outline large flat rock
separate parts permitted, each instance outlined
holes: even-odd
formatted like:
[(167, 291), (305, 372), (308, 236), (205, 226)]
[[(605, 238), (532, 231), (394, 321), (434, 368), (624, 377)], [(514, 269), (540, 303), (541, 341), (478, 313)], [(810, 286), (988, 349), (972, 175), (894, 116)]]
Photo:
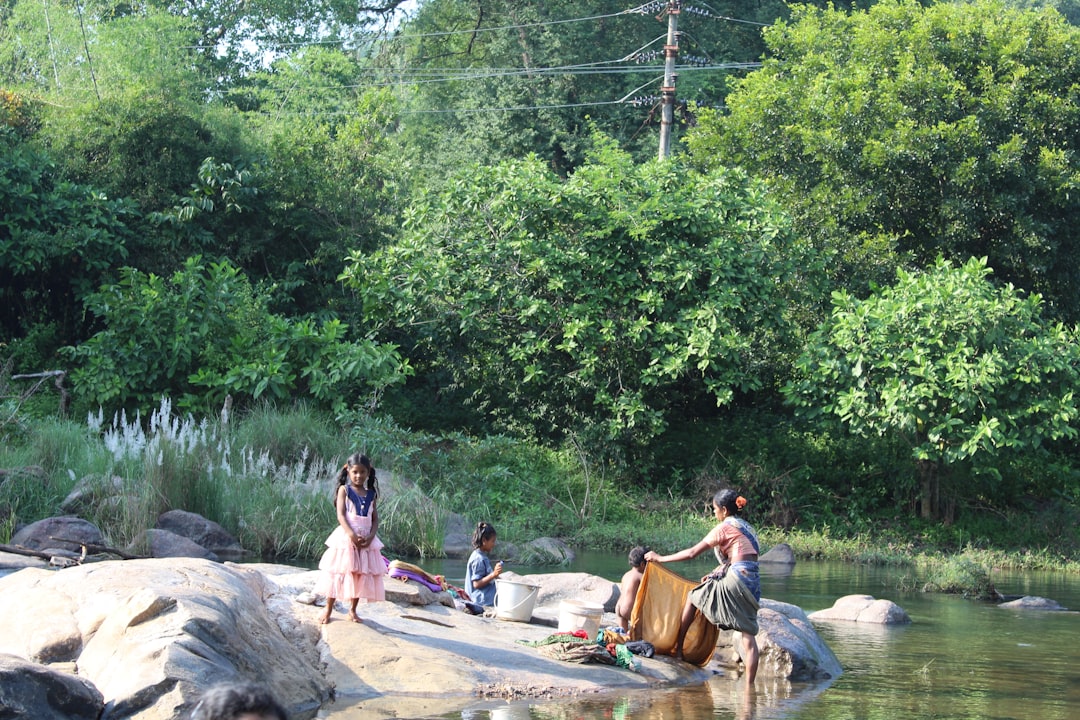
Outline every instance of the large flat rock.
[[(365, 622), (357, 624), (347, 621), (342, 613), (335, 613), (331, 623), (322, 627), (322, 649), (327, 681), (335, 687), (336, 702), (321, 713), (320, 718), (393, 718), (439, 714), (484, 704), (484, 699), (503, 705), (507, 699), (568, 697), (626, 690), (704, 682), (716, 672), (677, 662), (669, 657), (640, 658), (637, 672), (599, 663), (576, 664), (550, 658), (520, 641), (533, 642), (548, 638), (556, 629), (539, 622), (521, 622), (469, 614), (441, 604), (414, 605), (404, 594), (422, 591), (413, 584), (386, 578), (389, 601), (358, 605), (358, 614)], [(294, 590), (301, 590), (317, 578), (317, 572), (310, 575), (270, 576)], [(298, 605), (294, 611), (306, 622), (316, 622), (321, 607)]]
[[(699, 685), (724, 670), (715, 664), (703, 669), (662, 656), (637, 659), (635, 670), (594, 662), (581, 664), (555, 659), (524, 643), (542, 641), (555, 631), (550, 625), (471, 615), (455, 608), (449, 595), (387, 577), (387, 601), (359, 605), (360, 624), (349, 622), (340, 607), (328, 625), (318, 624), (323, 610), (313, 594), (320, 572), (279, 565), (216, 563), (191, 557), (97, 562), (60, 570), (27, 567), (0, 578), (0, 650), (56, 673), (73, 673), (102, 694), (105, 720), (174, 720), (187, 716), (203, 687), (230, 678), (267, 681), (297, 720), (316, 717), (339, 720), (420, 717), (532, 699), (555, 700), (593, 694), (646, 692), (659, 687)], [(590, 592), (609, 593), (611, 582), (586, 582), (572, 576), (545, 579), (551, 600)], [(779, 638), (781, 613), (762, 612), (764, 639)], [(790, 674), (794, 663), (772, 663), (765, 647), (763, 667)], [(538, 607), (535, 615), (548, 616), (558, 605)]]

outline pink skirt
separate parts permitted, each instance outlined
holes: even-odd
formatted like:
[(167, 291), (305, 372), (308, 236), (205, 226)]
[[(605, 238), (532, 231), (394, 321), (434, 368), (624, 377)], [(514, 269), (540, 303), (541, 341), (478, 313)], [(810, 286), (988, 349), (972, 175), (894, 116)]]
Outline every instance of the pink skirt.
[[(351, 542), (344, 529), (338, 525), (325, 542), (327, 549), (320, 560), (319, 568), (323, 573), (316, 591), (330, 598), (349, 600), (356, 598), (372, 602), (385, 600), (384, 577), (386, 573), (386, 566), (380, 550), (384, 547), (377, 535), (366, 548), (361, 549)], [(354, 532), (366, 534), (370, 531), (370, 517), (351, 517), (350, 521), (358, 521), (353, 526)]]

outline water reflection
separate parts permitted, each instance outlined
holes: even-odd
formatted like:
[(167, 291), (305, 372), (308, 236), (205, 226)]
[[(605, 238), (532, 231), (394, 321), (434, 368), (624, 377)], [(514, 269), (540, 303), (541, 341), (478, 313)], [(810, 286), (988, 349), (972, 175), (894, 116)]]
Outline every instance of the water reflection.
[[(912, 617), (911, 625), (887, 627), (857, 623), (818, 623), (815, 627), (840, 661), (845, 673), (829, 684), (800, 684), (760, 677), (750, 694), (739, 680), (723, 674), (699, 686), (638, 691), (611, 696), (513, 703), (468, 702), (430, 714), (417, 709), (407, 716), (479, 720), (527, 720), (595, 718), (618, 720), (807, 720), (927, 718), (962, 720), (1009, 719), (1072, 720), (1080, 716), (1080, 666), (1077, 662), (1080, 637), (1080, 614), (1073, 612), (1016, 611), (957, 597), (915, 592), (910, 570), (800, 561), (796, 566), (762, 566), (763, 596), (796, 605), (809, 612), (831, 606), (838, 597), (851, 594), (868, 594), (895, 601)], [(994, 581), (1001, 593), (1047, 596), (1070, 608), (1080, 609), (1080, 578), (1058, 574), (994, 573)], [(616, 582), (626, 564), (623, 555), (585, 555), (570, 568), (518, 568), (522, 574), (565, 571), (594, 573)], [(453, 578), (464, 561), (447, 561), (433, 570)], [(690, 563), (680, 568), (688, 578), (712, 568)], [(353, 717), (371, 720), (372, 703)], [(400, 706), (390, 717), (405, 717)]]
[(597, 697), (540, 703), (518, 702), (497, 707), (472, 709), (444, 716), (464, 720), (580, 720), (584, 718), (602, 718), (614, 720), (716, 720), (771, 720), (788, 716), (799, 706), (812, 700), (827, 687), (829, 683), (796, 685), (783, 680), (760, 681), (749, 691), (742, 682), (722, 676), (701, 685), (633, 692), (615, 697)]

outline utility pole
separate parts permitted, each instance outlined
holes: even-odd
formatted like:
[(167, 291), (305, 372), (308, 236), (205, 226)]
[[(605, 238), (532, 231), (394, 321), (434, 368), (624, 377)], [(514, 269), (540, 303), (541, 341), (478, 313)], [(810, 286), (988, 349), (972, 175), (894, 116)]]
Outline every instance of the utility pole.
[(665, 70), (664, 81), (661, 91), (661, 125), (659, 155), (660, 160), (666, 159), (670, 153), (670, 144), (672, 128), (674, 121), (675, 87), (677, 76), (675, 72), (675, 65), (678, 52), (678, 18), (681, 11), (681, 0), (669, 0), (667, 4), (668, 30), (666, 43), (664, 47), (665, 59)]

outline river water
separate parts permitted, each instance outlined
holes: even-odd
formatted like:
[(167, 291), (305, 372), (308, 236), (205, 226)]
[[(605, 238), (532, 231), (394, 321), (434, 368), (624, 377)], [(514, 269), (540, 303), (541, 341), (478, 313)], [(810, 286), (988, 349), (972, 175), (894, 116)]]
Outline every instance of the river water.
[[(964, 720), (1075, 720), (1080, 717), (1080, 612), (1015, 611), (954, 596), (918, 592), (913, 570), (802, 560), (791, 569), (762, 565), (763, 597), (800, 606), (808, 613), (831, 606), (839, 596), (863, 593), (894, 601), (906, 610), (912, 620), (911, 625), (887, 627), (850, 623), (817, 623), (818, 632), (840, 660), (845, 672), (838, 678), (823, 683), (796, 683), (759, 678), (752, 693), (731, 676), (719, 676), (701, 685), (597, 698), (493, 705), (436, 716), (448, 720), (562, 720), (594, 718), (617, 720), (727, 720), (822, 720), (928, 718)], [(1069, 608), (1080, 609), (1080, 578), (1058, 574), (995, 572), (992, 578), (998, 590), (1005, 595), (1035, 595), (1050, 598)], [(617, 581), (627, 566), (625, 558), (585, 552), (570, 567), (550, 568), (513, 567), (520, 574), (566, 571), (587, 572)], [(429, 561), (420, 561), (427, 571), (444, 574), (452, 583), (462, 583), (463, 561)], [(669, 566), (689, 578), (711, 570), (711, 563), (699, 560)]]

